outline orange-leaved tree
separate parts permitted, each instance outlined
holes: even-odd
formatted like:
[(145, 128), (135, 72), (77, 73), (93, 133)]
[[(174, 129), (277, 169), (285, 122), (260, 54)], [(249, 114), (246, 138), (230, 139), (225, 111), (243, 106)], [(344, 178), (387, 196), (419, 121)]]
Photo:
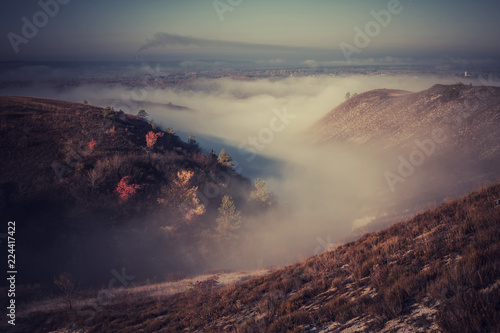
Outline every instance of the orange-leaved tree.
[(152, 148), (155, 144), (158, 138), (158, 137), (162, 137), (165, 134), (161, 132), (157, 133), (152, 132), (154, 131), (149, 131), (146, 136), (146, 140), (147, 146), (148, 148)]
[(177, 173), (177, 178), (173, 180), (170, 186), (161, 188), (162, 197), (158, 198), (157, 200), (160, 204), (172, 207), (176, 207), (180, 213), (181, 218), (189, 222), (193, 221), (196, 217), (205, 214), (205, 207), (197, 197), (197, 186), (190, 187), (189, 183), (195, 172), (187, 170), (182, 170)]

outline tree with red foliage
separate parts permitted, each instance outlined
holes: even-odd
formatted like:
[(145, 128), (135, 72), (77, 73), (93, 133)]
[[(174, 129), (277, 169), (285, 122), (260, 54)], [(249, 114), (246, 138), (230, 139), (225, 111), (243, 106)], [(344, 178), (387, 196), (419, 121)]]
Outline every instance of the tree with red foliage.
[(129, 177), (125, 175), (120, 181), (117, 186), (116, 190), (119, 194), (122, 199), (126, 200), (128, 199), (138, 191), (141, 187), (140, 185), (136, 184), (129, 184)]
[(91, 151), (92, 151), (94, 150), (96, 145), (96, 141), (95, 140), (91, 140), (88, 144)]

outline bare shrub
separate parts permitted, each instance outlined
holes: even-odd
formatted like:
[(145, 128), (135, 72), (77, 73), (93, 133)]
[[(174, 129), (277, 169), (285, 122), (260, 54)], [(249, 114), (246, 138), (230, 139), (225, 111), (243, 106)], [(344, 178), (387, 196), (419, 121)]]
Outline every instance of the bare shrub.
[(65, 303), (69, 306), (70, 309), (72, 309), (74, 294), (75, 282), (74, 278), (70, 273), (64, 272), (55, 277), (54, 278), (54, 283), (61, 292), (62, 292)]

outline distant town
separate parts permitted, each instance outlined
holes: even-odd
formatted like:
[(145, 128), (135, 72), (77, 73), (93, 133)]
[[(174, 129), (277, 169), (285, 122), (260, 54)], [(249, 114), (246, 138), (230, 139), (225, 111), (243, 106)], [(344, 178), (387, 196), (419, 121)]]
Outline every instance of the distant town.
[[(14, 72), (16, 68), (28, 67), (37, 71), (42, 69), (40, 77), (25, 79), (21, 77), (9, 78), (8, 74), (0, 83), (0, 89), (10, 87), (24, 87), (33, 83), (42, 82), (46, 85), (59, 89), (84, 84), (102, 84), (109, 86), (142, 87), (146, 85), (152, 88), (163, 88), (185, 84), (200, 79), (211, 79), (224, 78), (249, 81), (261, 79), (277, 80), (296, 77), (333, 76), (344, 77), (356, 75), (377, 76), (385, 76), (408, 75), (417, 77), (427, 75), (441, 76), (446, 77), (455, 76), (458, 81), (466, 79), (491, 78), (495, 81), (500, 77), (500, 70), (495, 71), (454, 66), (405, 65), (382, 65), (360, 66), (330, 67), (280, 67), (282, 68), (233, 66), (223, 67), (212, 66), (196, 67), (179, 66), (170, 62), (138, 62), (120, 62), (115, 66), (100, 66), (101, 63), (41, 63), (27, 65), (19, 62), (16, 67), (11, 64), (0, 64), (0, 72), (8, 71), (4, 67), (9, 65), (8, 69)], [(67, 71), (67, 75), (52, 75), (52, 70), (58, 73)]]

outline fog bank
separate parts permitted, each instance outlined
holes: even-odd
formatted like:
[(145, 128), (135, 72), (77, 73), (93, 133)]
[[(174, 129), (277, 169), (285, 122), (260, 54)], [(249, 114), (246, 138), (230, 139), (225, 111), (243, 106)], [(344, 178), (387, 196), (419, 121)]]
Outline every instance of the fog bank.
[(254, 235), (241, 245), (239, 260), (216, 263), (216, 265), (257, 266), (296, 260), (300, 256), (307, 256), (327, 249), (330, 243), (334, 243), (347, 236), (355, 228), (372, 220), (374, 211), (384, 212), (383, 198), (391, 198), (383, 173), (393, 167), (393, 160), (388, 160), (391, 152), (367, 148), (347, 143), (340, 143), (326, 147), (315, 144), (309, 132), (310, 126), (345, 100), (346, 93), (359, 93), (380, 88), (402, 89), (415, 92), (426, 89), (437, 83), (447, 84), (457, 82), (457, 77), (368, 76), (334, 77), (328, 76), (290, 78), (274, 81), (263, 79), (244, 81), (228, 79), (203, 79), (166, 89), (158, 89), (145, 85), (135, 89), (97, 85), (83, 85), (58, 91), (37, 85), (20, 89), (4, 88), (1, 93), (47, 97), (78, 102), (86, 100), (91, 104), (104, 106), (109, 104), (135, 115), (139, 109), (145, 109), (153, 120), (164, 127), (171, 127), (185, 139), (190, 134), (194, 134), (205, 151), (226, 149), (233, 158), (239, 172), (248, 177), (264, 179), (269, 187), (279, 198), (279, 208), (259, 217), (257, 221), (244, 221), (249, 225), (255, 225)]

